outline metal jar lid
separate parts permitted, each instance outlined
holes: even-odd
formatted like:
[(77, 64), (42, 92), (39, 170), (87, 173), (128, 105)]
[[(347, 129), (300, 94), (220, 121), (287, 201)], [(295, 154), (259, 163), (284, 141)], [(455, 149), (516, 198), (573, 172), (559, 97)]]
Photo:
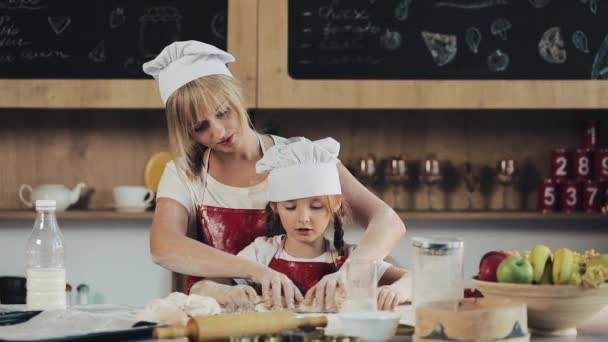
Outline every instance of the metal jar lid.
[(463, 240), (459, 238), (436, 237), (432, 238), (426, 237), (414, 237), (412, 239), (414, 248), (415, 247), (427, 249), (458, 249), (463, 247)]

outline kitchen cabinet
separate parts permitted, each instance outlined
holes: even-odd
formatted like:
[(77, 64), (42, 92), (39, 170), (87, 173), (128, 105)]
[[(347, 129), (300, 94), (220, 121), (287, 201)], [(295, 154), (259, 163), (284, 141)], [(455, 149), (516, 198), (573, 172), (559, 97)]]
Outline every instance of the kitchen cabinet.
[[(107, 108), (138, 109), (164, 109), (158, 90), (156, 81), (148, 79), (4, 79), (0, 81), (0, 107), (17, 108)], [(246, 105), (250, 107), (256, 107), (256, 100), (255, 95), (257, 83), (256, 77), (257, 69), (257, 1), (243, 0), (228, 0), (228, 51), (238, 57), (237, 61), (230, 66), (231, 70), (235, 76), (241, 80), (243, 85)]]
[(288, 67), (288, 0), (265, 0), (259, 2), (259, 59), (257, 107), (266, 109), (277, 108), (356, 108), (383, 109), (387, 108), (432, 109), (509, 109), (528, 108), (559, 109), (570, 108), (587, 109), (608, 107), (608, 81), (574, 80), (472, 80), (468, 81), (452, 80), (297, 80), (289, 76)]

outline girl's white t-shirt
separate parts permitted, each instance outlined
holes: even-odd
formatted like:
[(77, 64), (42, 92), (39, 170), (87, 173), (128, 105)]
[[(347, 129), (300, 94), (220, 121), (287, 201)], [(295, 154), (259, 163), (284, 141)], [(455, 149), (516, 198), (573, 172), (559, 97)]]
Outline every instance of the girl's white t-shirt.
[[(273, 258), (277, 252), (283, 245), (283, 240), (286, 235), (279, 235), (272, 237), (259, 237), (237, 254), (240, 256), (267, 266)], [(278, 256), (279, 259), (298, 262), (321, 262), (330, 263), (334, 261), (338, 254), (331, 243), (330, 244), (331, 249), (318, 257), (312, 258), (297, 258), (290, 255), (283, 249)], [(376, 273), (379, 280), (384, 273), (391, 265), (389, 262), (381, 261), (377, 263)], [(346, 244), (346, 251), (351, 251), (355, 246)]]
[[(207, 178), (207, 188), (203, 198), (203, 191), (202, 176), (194, 181), (189, 180), (179, 174), (175, 162), (169, 161), (166, 166), (160, 180), (156, 197), (157, 199), (163, 197), (170, 198), (180, 203), (188, 210), (189, 216), (194, 216), (196, 212), (195, 207), (197, 200), (203, 199), (203, 205), (226, 208), (237, 209), (264, 209), (269, 200), (267, 181), (265, 180), (251, 187), (233, 187), (219, 182), (210, 175)], [(270, 135), (275, 144), (285, 144), (288, 140), (284, 138)]]

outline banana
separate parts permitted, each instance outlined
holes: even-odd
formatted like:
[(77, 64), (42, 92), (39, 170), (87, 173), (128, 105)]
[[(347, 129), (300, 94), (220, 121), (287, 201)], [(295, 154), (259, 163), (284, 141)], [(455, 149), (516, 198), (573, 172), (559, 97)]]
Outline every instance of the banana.
[(582, 277), (582, 283), (584, 287), (589, 288), (596, 288), (606, 281), (608, 281), (608, 274), (604, 273), (600, 265), (588, 266), (585, 273)]
[(580, 271), (580, 267), (579, 264), (573, 261), (572, 272), (572, 273), (568, 281), (569, 286), (570, 285), (581, 285), (582, 279)]
[(552, 273), (552, 271), (553, 263), (551, 259), (549, 259), (546, 264), (541, 278), (539, 282), (538, 281), (539, 284), (548, 285), (553, 284)]
[(572, 277), (573, 272), (577, 271), (574, 266), (574, 258), (572, 250), (565, 248), (561, 248), (556, 251), (554, 255), (552, 272), (554, 284), (561, 285), (567, 285)]
[(608, 273), (608, 254), (600, 254), (602, 255), (598, 255), (590, 257), (587, 263), (587, 267), (593, 266), (597, 266), (601, 269), (606, 273)]
[(540, 283), (547, 264), (551, 259), (551, 251), (548, 246), (542, 245), (535, 245), (531, 252), (529, 260), (532, 265), (533, 269), (533, 283)]

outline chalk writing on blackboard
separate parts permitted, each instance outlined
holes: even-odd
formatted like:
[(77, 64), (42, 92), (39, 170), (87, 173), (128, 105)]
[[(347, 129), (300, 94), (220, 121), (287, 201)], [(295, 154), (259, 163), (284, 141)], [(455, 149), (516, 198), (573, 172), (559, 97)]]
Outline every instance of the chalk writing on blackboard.
[(70, 25), (71, 21), (71, 17), (67, 16), (50, 16), (52, 17), (48, 17), (48, 22), (50, 26), (54, 33), (58, 35), (62, 34), (69, 25)]
[[(589, 79), (594, 56), (603, 61), (597, 47), (608, 31), (608, 21), (592, 14), (592, 1), (599, 5), (598, 12), (602, 13), (608, 1), (586, 0), (557, 1), (552, 0), (288, 0), (288, 74), (295, 79)], [(605, 66), (597, 68), (593, 74), (599, 78), (608, 73)]]
[(466, 29), (465, 37), (465, 41), (470, 50), (474, 53), (477, 54), (482, 37), (482, 35), (480, 31), (475, 27), (470, 27)]
[(428, 50), (436, 64), (441, 67), (451, 62), (455, 57), (457, 53), (457, 37), (454, 35), (435, 33), (424, 31), (423, 30), (422, 35)]
[(217, 37), (222, 39), (226, 39), (226, 29), (227, 25), (226, 14), (225, 12), (222, 12), (218, 13), (213, 16), (211, 26), (213, 34)]
[(547, 6), (552, 0), (529, 0), (530, 3), (533, 7), (538, 8), (543, 8)]
[(385, 33), (379, 37), (379, 42), (380, 46), (386, 51), (393, 51), (398, 50), (401, 46), (402, 42), (401, 33), (397, 31), (390, 31), (388, 28)]
[(590, 52), (588, 46), (588, 40), (586, 35), (583, 31), (579, 30), (576, 31), (572, 33), (572, 40), (573, 44), (577, 50), (584, 53), (588, 53)]
[(496, 35), (500, 36), (503, 40), (506, 40), (508, 36), (508, 32), (512, 27), (512, 25), (510, 21), (504, 18), (499, 18), (492, 23), (491, 28), (491, 34)]
[(226, 50), (227, 0), (201, 1), (179, 0), (85, 0), (0, 0), (0, 78), (148, 78), (141, 69), (141, 64), (157, 55), (166, 45), (178, 40), (200, 40)]
[(399, 21), (404, 21), (408, 18), (409, 14), (409, 10), (412, 2), (414, 0), (400, 0), (397, 4), (395, 8), (394, 13), (395, 18)]
[(454, 0), (450, 1), (436, 0), (432, 3), (434, 7), (447, 7), (463, 9), (470, 10), (487, 8), (509, 4), (509, 0)]
[(592, 66), (591, 79), (598, 80), (596, 79), (608, 80), (608, 33), (604, 39), (597, 52)]
[(49, 7), (45, 4), (45, 0), (0, 0), (0, 9), (13, 10), (34, 10), (43, 9)]
[(119, 27), (125, 23), (126, 19), (124, 11), (124, 8), (115, 8), (111, 11), (110, 16), (110, 28), (115, 29)]
[(499, 50), (496, 50), (489, 55), (487, 63), (490, 70), (494, 72), (500, 72), (506, 70), (508, 67), (510, 62), (509, 55)]
[(182, 25), (182, 16), (178, 9), (172, 6), (157, 6), (144, 9), (144, 14), (139, 18), (140, 26), (140, 33), (139, 37), (140, 41), (140, 53), (145, 58), (153, 58), (168, 42), (175, 41), (180, 36)]
[(88, 57), (93, 61), (97, 63), (105, 62), (106, 58), (105, 47), (105, 42), (101, 41), (89, 52)]
[(556, 26), (548, 29), (544, 32), (538, 44), (538, 49), (539, 53), (543, 60), (549, 63), (556, 64), (560, 64), (565, 62), (567, 58), (567, 52), (565, 48), (564, 40), (561, 32), (561, 28)]

